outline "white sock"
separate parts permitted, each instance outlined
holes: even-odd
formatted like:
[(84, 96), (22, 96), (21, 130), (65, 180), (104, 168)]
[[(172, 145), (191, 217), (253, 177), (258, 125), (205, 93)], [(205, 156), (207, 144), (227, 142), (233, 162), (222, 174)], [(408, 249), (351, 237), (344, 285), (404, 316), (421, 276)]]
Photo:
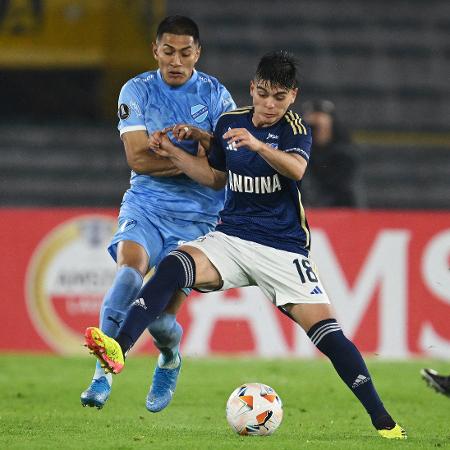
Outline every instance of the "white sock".
[(176, 358), (170, 361), (165, 362), (162, 354), (159, 355), (158, 360), (158, 365), (160, 368), (169, 369), (174, 369), (178, 367), (181, 361), (178, 352)]
[(111, 387), (112, 383), (112, 378), (113, 378), (111, 373), (105, 373), (103, 368), (99, 367), (96, 367), (96, 369), (94, 373), (93, 380), (100, 379), (98, 378), (105, 377)]

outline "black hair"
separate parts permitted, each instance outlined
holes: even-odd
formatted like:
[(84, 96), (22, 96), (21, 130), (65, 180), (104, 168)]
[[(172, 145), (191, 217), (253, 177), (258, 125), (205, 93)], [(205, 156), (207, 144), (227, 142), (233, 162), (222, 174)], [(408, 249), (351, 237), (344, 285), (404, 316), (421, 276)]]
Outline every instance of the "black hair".
[(156, 40), (161, 39), (164, 33), (168, 33), (178, 35), (183, 35), (192, 36), (195, 43), (199, 44), (200, 37), (199, 34), (199, 29), (197, 25), (193, 20), (188, 17), (179, 15), (173, 15), (165, 18), (158, 26), (156, 34)]
[(287, 89), (292, 89), (297, 88), (298, 84), (297, 77), (297, 63), (293, 55), (286, 51), (276, 51), (265, 54), (261, 59), (258, 65), (255, 75), (255, 80), (265, 82), (272, 86), (276, 86)]

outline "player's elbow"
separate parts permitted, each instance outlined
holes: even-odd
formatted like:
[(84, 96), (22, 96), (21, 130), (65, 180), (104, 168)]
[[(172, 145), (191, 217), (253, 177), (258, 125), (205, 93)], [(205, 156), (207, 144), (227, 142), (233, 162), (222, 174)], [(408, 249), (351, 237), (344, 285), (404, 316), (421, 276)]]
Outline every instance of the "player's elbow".
[(305, 173), (305, 168), (303, 167), (295, 167), (292, 174), (292, 179), (294, 179), (296, 181), (301, 181)]
[(127, 163), (130, 169), (139, 174), (141, 174), (147, 171), (148, 171), (148, 169), (144, 163), (144, 161), (140, 158), (133, 156), (127, 156)]

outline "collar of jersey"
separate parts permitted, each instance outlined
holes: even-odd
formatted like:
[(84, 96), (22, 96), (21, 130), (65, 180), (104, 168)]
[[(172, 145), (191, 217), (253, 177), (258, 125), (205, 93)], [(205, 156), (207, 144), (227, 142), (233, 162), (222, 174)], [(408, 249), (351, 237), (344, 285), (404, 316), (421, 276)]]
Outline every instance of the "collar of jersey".
[(268, 127), (259, 127), (255, 126), (252, 120), (254, 112), (254, 107), (252, 107), (250, 111), (249, 111), (247, 115), (250, 126), (255, 130), (271, 130), (279, 125), (279, 123), (283, 120), (284, 116), (284, 115), (275, 123), (271, 125)]
[(177, 91), (181, 92), (185, 91), (194, 83), (195, 83), (198, 78), (198, 72), (194, 69), (192, 75), (189, 80), (185, 83), (183, 85), (174, 87), (167, 84), (162, 77), (159, 69), (158, 68), (157, 72), (157, 76), (158, 82), (163, 89), (169, 91)]

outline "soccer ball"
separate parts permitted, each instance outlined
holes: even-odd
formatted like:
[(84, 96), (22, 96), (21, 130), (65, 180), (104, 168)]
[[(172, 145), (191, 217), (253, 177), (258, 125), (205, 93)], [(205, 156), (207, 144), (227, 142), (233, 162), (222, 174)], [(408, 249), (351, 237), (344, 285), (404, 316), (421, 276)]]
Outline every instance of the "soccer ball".
[(226, 416), (229, 424), (235, 432), (241, 435), (258, 435), (262, 436), (271, 434), (278, 428), (281, 423), (283, 415), (282, 402), (280, 398), (272, 388), (264, 384), (258, 383), (247, 383), (234, 390), (227, 401), (226, 410)]

